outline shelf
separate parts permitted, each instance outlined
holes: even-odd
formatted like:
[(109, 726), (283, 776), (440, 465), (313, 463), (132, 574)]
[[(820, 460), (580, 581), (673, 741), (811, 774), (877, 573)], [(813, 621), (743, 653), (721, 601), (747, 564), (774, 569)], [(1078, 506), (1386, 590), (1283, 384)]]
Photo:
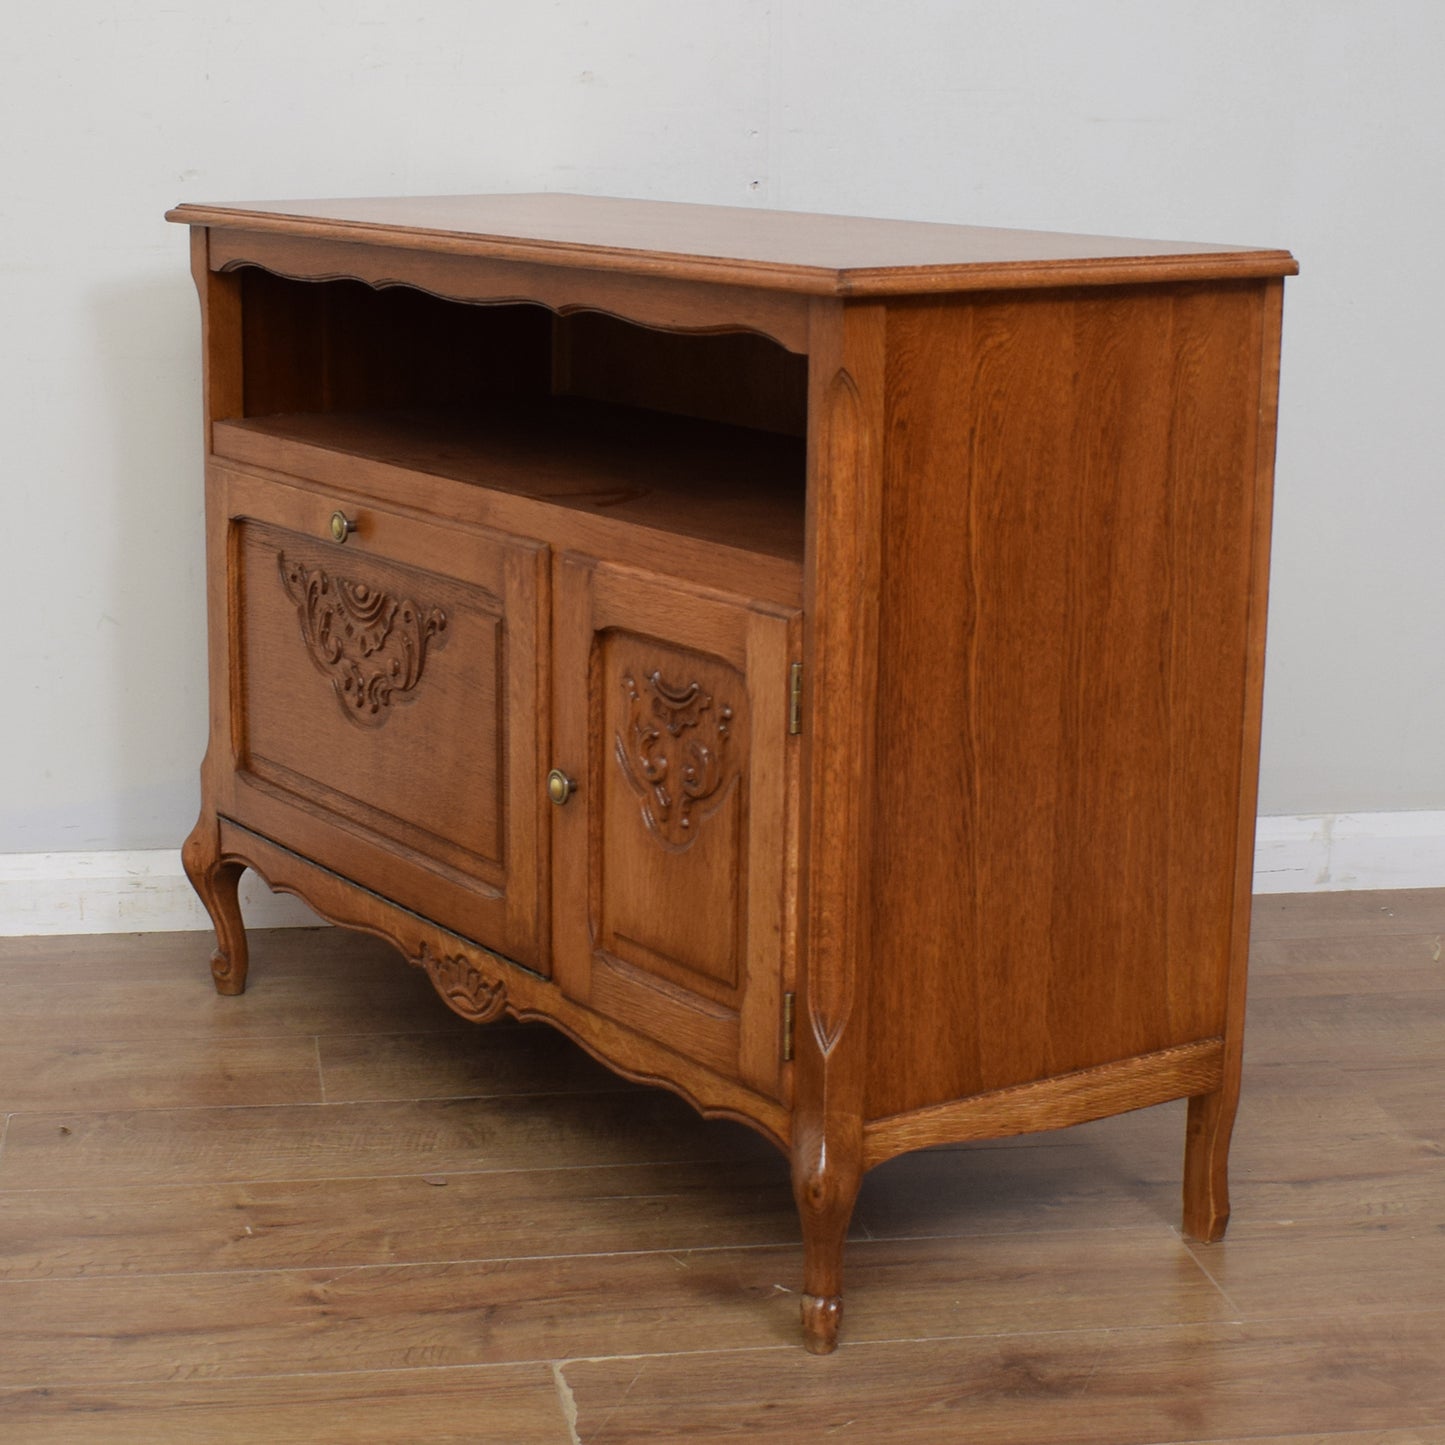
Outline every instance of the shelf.
[(484, 403), (464, 410), (285, 414), (216, 422), (213, 443), (217, 456), (288, 470), (297, 464), (297, 447), (450, 479), (495, 492), (802, 564), (804, 523), (804, 445), (800, 439), (631, 408), (565, 398)]

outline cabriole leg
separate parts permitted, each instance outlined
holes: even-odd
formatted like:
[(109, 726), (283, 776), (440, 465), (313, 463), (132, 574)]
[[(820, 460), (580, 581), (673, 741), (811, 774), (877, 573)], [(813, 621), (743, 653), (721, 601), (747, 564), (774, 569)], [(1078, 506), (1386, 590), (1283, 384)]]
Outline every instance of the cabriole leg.
[(834, 1160), (818, 1142), (795, 1147), (793, 1161), (793, 1187), (801, 1221), (804, 1250), (802, 1317), (805, 1347), (813, 1354), (828, 1354), (836, 1348), (842, 1313), (842, 1254), (863, 1171), (853, 1163)]
[(217, 935), (217, 947), (211, 957), (211, 969), (217, 991), (224, 995), (236, 995), (244, 992), (248, 966), (247, 942), (238, 897), (238, 886), (245, 865), (220, 857), (218, 829), (214, 819), (203, 816), (182, 846), (182, 862), (187, 875), (209, 914)]
[(1188, 1106), (1183, 1192), (1183, 1229), (1186, 1236), (1210, 1244), (1223, 1238), (1229, 1218), (1228, 1154), (1239, 1094), (1236, 1087), (1190, 1098)]

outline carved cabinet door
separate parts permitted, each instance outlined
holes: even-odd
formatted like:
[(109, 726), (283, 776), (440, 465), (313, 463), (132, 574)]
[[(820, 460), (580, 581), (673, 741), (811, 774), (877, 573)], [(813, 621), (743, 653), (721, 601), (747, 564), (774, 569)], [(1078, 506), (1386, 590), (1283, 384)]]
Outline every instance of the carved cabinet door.
[(780, 1090), (783, 998), (792, 970), (796, 880), (797, 738), (790, 735), (790, 665), (799, 653), (799, 614), (566, 554), (554, 561), (553, 760), (553, 870), (554, 977), (568, 995), (697, 1061), (772, 1095)]
[(210, 484), (223, 490), (231, 670), (229, 724), (229, 767), (220, 786), (219, 811), (413, 911), (535, 968), (542, 968), (541, 746), (544, 735), (538, 702), (540, 611), (546, 597), (546, 548), (453, 522), (441, 527), (424, 518), (307, 485), (283, 483), (212, 465)]

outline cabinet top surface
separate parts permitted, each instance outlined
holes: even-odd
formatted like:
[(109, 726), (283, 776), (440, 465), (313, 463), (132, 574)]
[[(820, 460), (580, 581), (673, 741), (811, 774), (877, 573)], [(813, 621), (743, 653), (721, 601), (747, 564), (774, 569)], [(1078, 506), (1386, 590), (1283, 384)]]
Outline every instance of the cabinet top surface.
[(917, 294), (1007, 287), (1283, 276), (1298, 270), (1288, 251), (1228, 245), (1145, 240), (548, 193), (532, 194), (259, 202), (231, 205), (181, 204), (167, 218), (189, 224), (510, 260), (844, 296)]

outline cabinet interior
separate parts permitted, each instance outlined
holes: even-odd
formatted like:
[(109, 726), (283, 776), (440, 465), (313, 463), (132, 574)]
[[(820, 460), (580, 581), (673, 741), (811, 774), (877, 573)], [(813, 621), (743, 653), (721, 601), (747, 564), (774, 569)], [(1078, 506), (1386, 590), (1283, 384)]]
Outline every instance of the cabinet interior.
[(225, 454), (227, 432), (244, 429), (252, 446), (266, 436), (618, 518), (802, 561), (808, 359), (752, 332), (694, 333), (646, 328), (598, 311), (560, 315), (531, 303), (469, 304), (400, 285), (376, 288), (355, 280), (295, 281), (250, 265), (239, 272), (243, 311), (241, 415), (216, 417), (216, 451)]

